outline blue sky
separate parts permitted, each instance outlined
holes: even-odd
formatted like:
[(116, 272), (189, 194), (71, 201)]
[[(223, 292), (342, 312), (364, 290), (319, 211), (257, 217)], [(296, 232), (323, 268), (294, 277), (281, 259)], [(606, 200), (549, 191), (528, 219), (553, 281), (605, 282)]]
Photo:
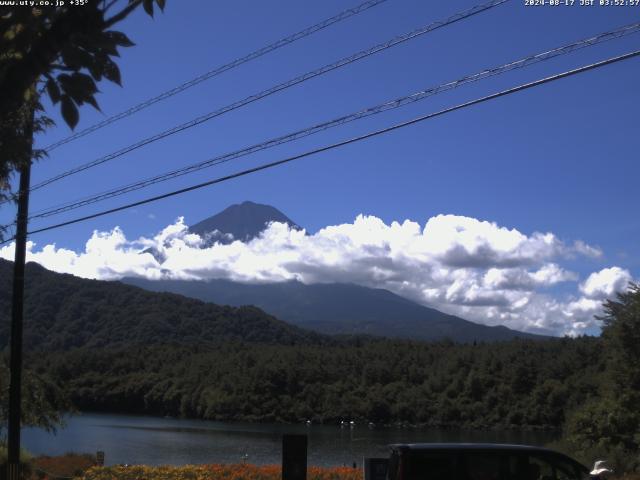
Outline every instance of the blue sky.
[[(234, 203), (249, 200), (274, 205), (313, 234), (325, 226), (352, 223), (359, 214), (375, 216), (387, 225), (409, 219), (423, 226), (431, 218), (444, 214), (487, 221), (530, 237), (536, 232), (550, 232), (566, 246), (579, 241), (599, 250), (600, 255), (567, 254), (554, 261), (577, 275), (572, 283), (553, 283), (551, 295), (580, 297), (579, 286), (591, 273), (616, 266), (635, 278), (640, 278), (640, 221), (636, 213), (640, 142), (636, 112), (639, 98), (640, 60), (635, 59), (454, 113), (374, 139), (328, 152), (292, 164), (125, 212), (34, 236), (38, 249), (50, 243), (79, 253), (95, 230), (108, 232), (118, 225), (129, 239), (153, 236), (183, 215), (185, 224), (193, 224)], [(640, 20), (640, 6), (524, 6), (524, 1), (515, 0), (290, 89), (33, 193), (32, 212), (198, 161), (410, 93)], [(123, 88), (103, 82), (98, 100), (105, 115), (86, 108), (81, 111), (80, 129), (189, 79), (358, 3), (354, 1), (192, 2), (169, 1), (165, 12), (151, 19), (139, 11), (119, 27), (138, 45), (122, 51)], [(317, 67), (475, 5), (472, 1), (437, 2), (390, 0), (370, 10), (206, 82), (120, 122), (55, 150), (50, 157), (34, 166), (32, 184)], [(421, 102), (131, 194), (32, 224), (36, 228), (157, 194), (370, 131), (531, 80), (639, 48), (640, 34), (636, 34), (435, 96)], [(44, 146), (71, 133), (54, 109), (48, 109), (58, 125), (36, 141)], [(15, 212), (3, 206), (0, 221), (7, 224)]]

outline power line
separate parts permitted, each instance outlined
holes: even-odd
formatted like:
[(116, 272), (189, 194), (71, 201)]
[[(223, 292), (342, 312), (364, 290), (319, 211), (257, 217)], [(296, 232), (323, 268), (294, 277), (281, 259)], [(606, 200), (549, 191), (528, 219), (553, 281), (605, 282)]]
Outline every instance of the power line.
[(388, 0), (369, 0), (357, 6), (343, 11), (336, 15), (279, 40), (275, 42), (200, 75), (175, 87), (117, 114), (107, 118), (95, 124), (47, 146), (45, 150), (49, 152), (65, 144), (82, 137), (124, 118), (132, 115), (156, 103), (166, 99), (225, 72), (303, 38), (307, 37), (336, 23), (356, 15), (382, 3)]
[(231, 152), (201, 162), (177, 169), (75, 201), (49, 208), (33, 214), (29, 219), (44, 218), (68, 211), (144, 188), (148, 186), (175, 178), (289, 142), (332, 128), (376, 114), (422, 100), (445, 91), (470, 83), (528, 66), (573, 52), (579, 49), (595, 45), (640, 31), (640, 22), (628, 25), (584, 39), (550, 50), (525, 57), (490, 69), (486, 69), (474, 74), (383, 103), (325, 122)]
[[(279, 160), (184, 188), (121, 206), (28, 232), (29, 235), (63, 227), (146, 204), (188, 192), (271, 168), (303, 158), (377, 136), (459, 110), (538, 86), (635, 57), (640, 56), (640, 49), (605, 60), (567, 71), (505, 90), (419, 117), (359, 136)], [(14, 239), (10, 239), (0, 243), (1, 245)]]
[[(15, 239), (15, 235), (16, 231), (15, 226), (15, 222), (7, 225), (3, 225), (0, 229), (0, 238), (4, 237), (6, 232), (8, 232), (11, 228), (11, 232), (9, 236), (10, 239)], [(1, 244), (6, 242), (4, 242), (0, 242), (0, 246)]]
[(31, 192), (59, 180), (109, 161), (149, 144), (198, 125), (229, 112), (321, 75), (345, 66), (435, 30), (457, 22), (493, 8), (510, 0), (492, 0), (487, 3), (479, 5), (455, 14), (442, 21), (435, 22), (405, 34), (397, 36), (388, 41), (366, 49), (327, 65), (306, 73), (216, 110), (137, 142), (112, 153), (74, 168), (43, 181), (31, 187)]

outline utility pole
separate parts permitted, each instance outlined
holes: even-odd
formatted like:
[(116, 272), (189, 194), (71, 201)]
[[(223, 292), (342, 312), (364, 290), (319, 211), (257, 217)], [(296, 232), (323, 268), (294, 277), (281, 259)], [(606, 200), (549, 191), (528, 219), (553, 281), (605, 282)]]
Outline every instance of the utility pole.
[(22, 375), (23, 319), (24, 303), (24, 280), (28, 215), (31, 163), (33, 147), (33, 129), (34, 115), (32, 110), (24, 130), (25, 138), (29, 139), (24, 166), (20, 169), (20, 176), (16, 225), (12, 307), (12, 313), (10, 347), (10, 380), (9, 403), (7, 480), (17, 480), (21, 479), (20, 454), (20, 446)]

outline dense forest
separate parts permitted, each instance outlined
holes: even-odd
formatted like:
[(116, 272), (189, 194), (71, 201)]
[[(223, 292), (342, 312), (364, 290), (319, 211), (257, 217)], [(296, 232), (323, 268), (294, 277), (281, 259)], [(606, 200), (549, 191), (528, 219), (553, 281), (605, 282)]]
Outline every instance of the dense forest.
[(596, 391), (595, 380), (605, 366), (599, 354), (600, 341), (592, 338), (542, 341), (519, 340), (493, 344), (459, 345), (448, 342), (428, 344), (405, 341), (349, 339), (333, 346), (295, 345), (259, 345), (244, 343), (229, 343), (212, 348), (159, 345), (140, 348), (106, 349), (77, 349), (35, 357), (40, 374), (47, 373), (62, 382), (75, 404), (81, 409), (143, 413), (225, 420), (299, 422), (309, 419), (315, 422), (337, 422), (344, 420), (382, 424), (423, 424), (436, 426), (557, 428), (565, 420), (565, 412), (576, 407)]

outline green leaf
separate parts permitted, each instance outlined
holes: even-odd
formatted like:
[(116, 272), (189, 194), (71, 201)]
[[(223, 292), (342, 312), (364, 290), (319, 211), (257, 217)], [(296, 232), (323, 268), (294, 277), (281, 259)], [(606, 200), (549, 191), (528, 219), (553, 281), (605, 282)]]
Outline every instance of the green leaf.
[(97, 111), (101, 112), (101, 110), (93, 94), (86, 99), (86, 103), (88, 103), (94, 107)]
[(124, 33), (117, 31), (108, 31), (104, 33), (104, 36), (113, 41), (117, 45), (124, 47), (130, 47), (135, 45)]
[(66, 66), (77, 69), (82, 67), (82, 60), (78, 54), (78, 50), (68, 45), (67, 45), (62, 48), (61, 54), (63, 62)]
[(78, 110), (71, 97), (67, 95), (63, 95), (61, 98), (61, 112), (64, 120), (70, 127), (73, 131), (79, 120), (79, 115)]
[(62, 74), (58, 78), (65, 94), (71, 97), (75, 104), (80, 105), (87, 103), (91, 104), (95, 108), (100, 110), (96, 101), (94, 95), (98, 90), (94, 81), (90, 76), (82, 73), (76, 72), (71, 75)]
[(64, 94), (65, 95), (71, 97), (76, 104), (81, 105), (84, 103), (84, 94), (82, 90), (74, 81), (73, 77), (67, 74), (62, 74), (58, 76), (58, 81)]
[(146, 12), (149, 16), (153, 17), (153, 0), (143, 0), (143, 7)]
[(113, 82), (121, 86), (121, 77), (119, 69), (117, 65), (108, 57), (104, 59), (103, 65), (103, 71), (104, 77)]
[(84, 67), (88, 67), (92, 60), (92, 56), (87, 52), (81, 48), (76, 45), (66, 45), (61, 52), (63, 63), (67, 66), (77, 69)]
[(101, 81), (103, 74), (103, 60), (98, 57), (92, 57), (92, 61), (87, 67), (92, 77), (97, 81)]
[(65, 73), (57, 75), (57, 80), (62, 90), (66, 92), (68, 90), (70, 82), (71, 82), (71, 76)]
[(90, 76), (83, 73), (76, 72), (71, 75), (71, 80), (74, 85), (75, 86), (84, 93), (84, 97), (92, 95), (98, 91), (97, 87), (94, 81)]
[(86, 33), (80, 32), (74, 33), (74, 43), (81, 47), (88, 52), (92, 54), (100, 50), (99, 49), (97, 44), (101, 34), (94, 32)]
[(56, 82), (54, 78), (49, 78), (46, 83), (47, 92), (53, 104), (57, 104), (60, 100), (60, 91)]
[(119, 56), (117, 49), (117, 43), (108, 33), (110, 32), (103, 32), (100, 36), (96, 41), (96, 45), (100, 51), (112, 56)]

